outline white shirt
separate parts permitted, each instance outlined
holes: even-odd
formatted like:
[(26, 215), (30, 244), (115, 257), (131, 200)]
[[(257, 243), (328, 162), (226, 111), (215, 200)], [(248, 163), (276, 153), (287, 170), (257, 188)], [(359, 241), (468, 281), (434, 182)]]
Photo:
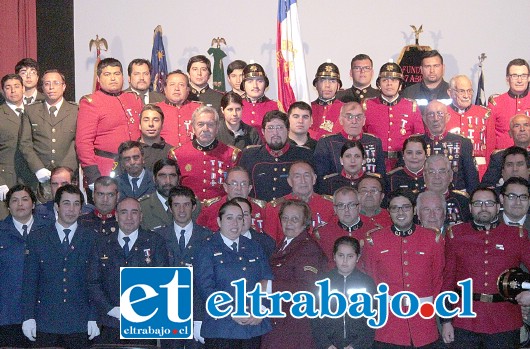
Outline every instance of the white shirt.
[(285, 250), (287, 247), (291, 242), (294, 238), (286, 238), (282, 241), (282, 245), (283, 245), (285, 241), (286, 243), (283, 249), (281, 250)]
[(129, 245), (129, 250), (132, 250), (132, 248), (134, 244), (138, 237), (138, 229), (128, 235), (125, 235), (120, 228), (118, 235), (118, 242), (122, 248), (124, 247), (125, 243), (126, 242), (122, 239), (125, 237), (129, 237), (130, 238)]
[(185, 230), (184, 236), (185, 238), (185, 246), (187, 246), (192, 235), (193, 227), (193, 223), (190, 219), (190, 222), (184, 227), (179, 226), (176, 222), (173, 222), (175, 234), (176, 234), (177, 241), (179, 241), (181, 234), (181, 230)]
[(235, 241), (237, 243), (237, 247), (239, 251), (239, 237), (235, 240), (231, 240), (223, 235), (224, 234), (219, 233), (221, 236), (225, 245), (232, 249), (232, 245)]
[[(144, 168), (141, 173), (138, 177), (139, 179), (137, 183), (138, 188), (140, 187), (144, 177), (145, 173), (145, 168)], [(132, 179), (136, 177), (133, 177), (128, 174), (128, 179), (132, 189), (134, 190)]]
[(167, 211), (169, 207), (168, 207), (166, 203), (168, 199), (168, 198), (163, 197), (157, 190), (156, 193), (159, 200), (162, 204), (165, 210)]
[(67, 228), (63, 227), (57, 220), (55, 223), (55, 226), (57, 230), (59, 238), (61, 242), (64, 240), (66, 234), (65, 234), (63, 230), (66, 229), (70, 229), (71, 231), (68, 236), (69, 243), (71, 243), (73, 239), (73, 237), (78, 226), (77, 222), (76, 222), (69, 227)]
[(29, 219), (28, 223), (22, 223), (13, 218), (13, 222), (15, 227), (19, 232), (23, 237), (23, 225), (27, 225), (27, 233), (28, 235), (30, 231), (34, 220), (33, 216), (31, 216), (30, 221)]
[(507, 226), (508, 224), (509, 226), (509, 222), (516, 223), (517, 223), (521, 226), (523, 226), (526, 218), (526, 215), (521, 218), (520, 220), (516, 221), (515, 222), (508, 218), (504, 212), (503, 214), (503, 220)]
[[(55, 112), (54, 116), (56, 117), (57, 116), (60, 109), (64, 101), (64, 98), (61, 98), (61, 99), (58, 103), (54, 105), (57, 109)], [(49, 110), (51, 106), (51, 105), (47, 103), (49, 102), (45, 102), (46, 108), (49, 114)]]
[(243, 236), (249, 239), (252, 239), (250, 230), (247, 230), (244, 234), (240, 234)]
[(23, 102), (20, 106), (15, 106), (17, 105), (13, 104), (6, 100), (6, 104), (9, 108), (13, 110), (13, 111), (18, 117), (19, 113), (15, 110), (18, 109), (18, 108), (23, 110), (21, 111), (24, 111), (24, 106)]

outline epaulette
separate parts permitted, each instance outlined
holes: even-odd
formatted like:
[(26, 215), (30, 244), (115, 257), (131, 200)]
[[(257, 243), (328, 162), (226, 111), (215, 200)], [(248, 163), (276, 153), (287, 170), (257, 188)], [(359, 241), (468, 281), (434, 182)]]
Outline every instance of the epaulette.
[(209, 89), (222, 95), (226, 94), (224, 93), (226, 92), (219, 91), (215, 89), (211, 88)]
[[(446, 236), (447, 236), (451, 239), (455, 238), (454, 237), (454, 234), (452, 230), (452, 229), (454, 225), (449, 225), (446, 232)], [(459, 224), (454, 224), (457, 225), (462, 223), (457, 223)]]
[(496, 154), (505, 150), (506, 149), (497, 149), (493, 151), (492, 154), (492, 155)]
[(277, 102), (278, 110), (282, 112), (285, 112), (285, 110), (283, 106), (283, 105), (279, 99)]
[(139, 203), (140, 202), (144, 201), (150, 198), (151, 194), (146, 194), (144, 195), (139, 198), (138, 199)]
[(387, 173), (389, 175), (391, 175), (397, 172), (398, 171), (403, 169), (403, 167), (398, 167), (394, 169)]
[(524, 227), (521, 225), (520, 224), (518, 228), (519, 233), (519, 237), (522, 238), (528, 235), (524, 233)]
[(361, 102), (362, 107), (363, 111), (366, 111), (367, 108), (366, 103), (368, 99), (363, 99)]
[(372, 233), (376, 232), (382, 229), (382, 226), (378, 224), (375, 225), (377, 226), (369, 230), (365, 233), (365, 239), (372, 247), (374, 244), (372, 236)]
[(469, 198), (470, 196), (468, 195), (470, 194), (465, 191), (461, 190), (452, 190), (452, 192), (453, 192), (466, 197)]
[(320, 138), (320, 139), (325, 138), (327, 137), (336, 135), (336, 132), (335, 134), (331, 133), (329, 133), (322, 135)]
[(266, 206), (267, 202), (263, 200), (258, 199), (250, 197), (248, 197), (248, 199), (250, 202), (255, 204), (259, 206), (260, 208), (264, 209)]
[(274, 208), (275, 208), (285, 201), (285, 198), (284, 197), (280, 197), (282, 198), (275, 199), (269, 202), (270, 205)]
[(418, 105), (416, 100), (415, 99), (411, 99), (407, 98), (404, 97), (403, 99), (410, 101), (412, 104), (412, 111), (415, 112), (417, 111)]
[(204, 207), (208, 207), (212, 205), (220, 200), (221, 200), (221, 196), (217, 196), (217, 197), (202, 200), (201, 203)]
[(320, 196), (322, 196), (322, 199), (323, 197), (326, 201), (327, 200), (331, 202), (333, 202), (333, 197), (332, 195), (324, 194)]
[(229, 146), (232, 150), (232, 155), (231, 160), (234, 164), (237, 160), (239, 155), (240, 155), (241, 151), (242, 150), (233, 146)]
[(66, 101), (65, 99), (66, 102), (70, 104), (75, 106), (79, 106), (79, 103), (78, 103), (74, 101)]
[(442, 237), (442, 233), (440, 229), (436, 228), (426, 228), (433, 231), (434, 234), (435, 232), (435, 242), (437, 243), (439, 242), (441, 237)]
[(200, 104), (198, 105), (202, 105), (204, 104), (200, 101), (191, 100), (190, 102), (193, 103)]
[(168, 158), (173, 160), (177, 161), (177, 157), (175, 151), (178, 147), (173, 147), (169, 150), (168, 154)]
[(371, 133), (365, 132), (363, 132), (363, 135), (366, 135), (371, 136), (375, 138), (379, 138), (378, 137)]
[(90, 94), (86, 95), (84, 95), (81, 99), (80, 101), (84, 99), (85, 99), (89, 102), (87, 103), (92, 103), (92, 95)]
[(368, 171), (365, 175), (369, 177), (377, 178), (378, 179), (382, 179), (382, 175), (378, 173), (369, 172)]
[(139, 97), (138, 93), (135, 92), (131, 90), (124, 90), (123, 92), (124, 94), (128, 93), (132, 93), (134, 95), (136, 100), (139, 100), (140, 97)]
[(247, 149), (255, 148), (260, 147), (262, 146), (258, 144), (257, 144), (255, 145), (248, 145), (244, 148)]
[(329, 174), (323, 177), (323, 180), (327, 180), (328, 179), (336, 176), (340, 174), (338, 173), (332, 173), (334, 174)]
[(296, 146), (294, 147), (302, 148), (310, 150), (310, 148), (304, 145), (300, 145), (297, 144), (293, 146)]
[(495, 99), (500, 95), (498, 94), (494, 94), (492, 95), (488, 98), (488, 102), (494, 106), (496, 106), (497, 105)]

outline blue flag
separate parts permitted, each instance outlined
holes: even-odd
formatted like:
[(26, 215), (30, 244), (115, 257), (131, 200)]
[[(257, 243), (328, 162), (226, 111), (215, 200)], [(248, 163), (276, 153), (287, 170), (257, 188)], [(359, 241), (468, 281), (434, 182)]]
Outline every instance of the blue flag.
[(166, 57), (164, 46), (162, 38), (162, 28), (159, 24), (154, 31), (154, 35), (152, 53), (151, 62), (152, 66), (151, 71), (151, 91), (157, 91), (164, 94), (164, 88), (166, 77), (168, 73)]

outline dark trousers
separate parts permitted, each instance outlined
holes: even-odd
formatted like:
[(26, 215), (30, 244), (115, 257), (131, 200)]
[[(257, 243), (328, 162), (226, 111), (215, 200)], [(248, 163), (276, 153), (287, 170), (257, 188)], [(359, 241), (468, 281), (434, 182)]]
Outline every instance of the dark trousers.
[(481, 349), (502, 349), (519, 348), (520, 335), (520, 331), (519, 329), (512, 331), (490, 334), (486, 334), (474, 332), (458, 328), (454, 328), (454, 335), (455, 339), (453, 343), (451, 343), (446, 347), (453, 349), (474, 349), (472, 348)]
[(212, 338), (205, 338), (205, 349), (259, 349), (261, 342), (261, 336), (253, 337), (249, 339), (234, 339)]
[(6, 325), (0, 326), (0, 347), (32, 347), (32, 342), (27, 339), (24, 335), (22, 331), (22, 324), (14, 324), (12, 325)]
[(434, 342), (424, 346), (419, 347), (411, 346), (403, 346), (387, 343), (376, 341), (375, 341), (373, 345), (373, 349), (426, 349), (436, 349), (440, 348), (440, 344), (439, 341)]
[(205, 346), (201, 343), (192, 339), (181, 340), (173, 339), (163, 339), (160, 341), (161, 347), (163, 349), (203, 349)]
[(88, 336), (86, 332), (67, 334), (60, 334), (39, 332), (37, 331), (36, 341), (31, 345), (38, 348), (51, 347), (61, 347), (67, 349), (82, 349), (89, 348), (93, 343), (88, 340)]
[(119, 327), (117, 328), (102, 326), (100, 332), (100, 336), (96, 337), (95, 340), (97, 344), (131, 344), (146, 345), (150, 345), (157, 346), (157, 340), (141, 339), (120, 339)]

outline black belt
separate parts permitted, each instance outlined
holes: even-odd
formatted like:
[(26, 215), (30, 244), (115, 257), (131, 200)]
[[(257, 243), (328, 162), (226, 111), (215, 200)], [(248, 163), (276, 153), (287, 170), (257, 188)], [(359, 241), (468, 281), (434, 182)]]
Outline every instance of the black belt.
[(399, 157), (400, 153), (399, 151), (389, 151), (387, 152), (383, 152), (385, 157), (385, 158), (392, 159), (397, 159)]
[(94, 149), (94, 151), (95, 155), (106, 158), (113, 159), (113, 160), (117, 158), (118, 156), (118, 154), (113, 153), (105, 151), (98, 149)]
[[(473, 301), (477, 301), (489, 303), (504, 302), (509, 301), (499, 294), (491, 294), (477, 293), (473, 293)], [(461, 293), (460, 290), (455, 290), (455, 292), (459, 294), (461, 297)]]

